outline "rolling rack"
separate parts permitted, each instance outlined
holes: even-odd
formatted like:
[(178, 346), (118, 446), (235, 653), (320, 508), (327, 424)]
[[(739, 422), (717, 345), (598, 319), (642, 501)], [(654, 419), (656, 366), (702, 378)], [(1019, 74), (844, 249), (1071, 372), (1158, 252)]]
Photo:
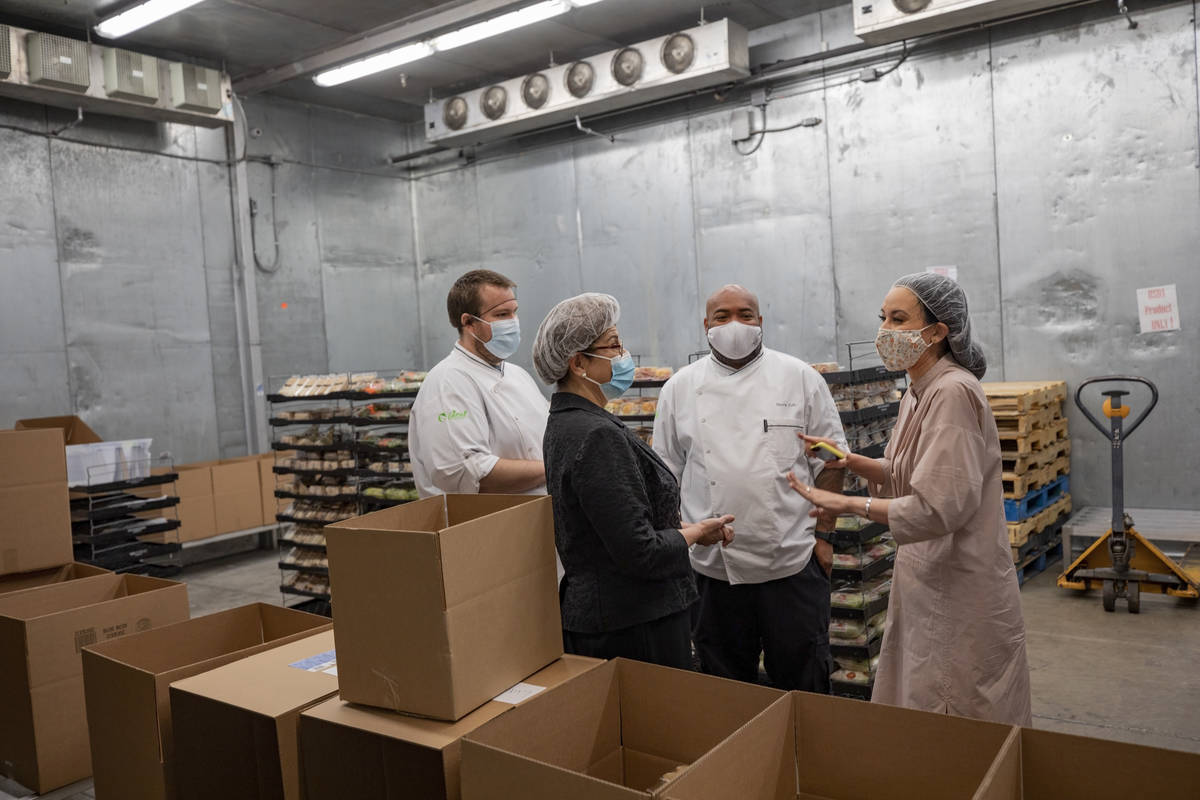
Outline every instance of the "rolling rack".
[[(645, 390), (660, 390), (674, 373), (673, 368), (669, 374), (659, 377), (646, 377), (634, 380), (628, 392), (620, 398), (609, 402), (606, 408), (637, 433), (639, 437), (648, 444), (652, 443), (653, 430), (652, 426), (657, 414), (657, 396), (646, 396)], [(666, 367), (641, 367), (641, 355), (632, 355), (638, 370), (670, 370)]]
[(280, 548), (281, 592), (286, 596), (305, 598), (293, 607), (331, 617), (332, 611), (324, 525), (417, 499), (408, 454), (407, 432), (410, 409), (418, 388), (409, 388), (405, 377), (415, 374), (396, 370), (387, 372), (345, 373), (324, 377), (336, 380), (336, 390), (300, 396), (285, 395), (279, 390), (289, 378), (271, 378), (271, 386), (278, 387), (267, 396), (276, 464), (272, 470), (277, 477), (278, 522), (284, 523), (278, 543)]
[(70, 507), (74, 559), (118, 573), (140, 574), (163, 578), (177, 575), (183, 567), (177, 510), (179, 499), (173, 492), (177, 476), (170, 460), (145, 460), (90, 466), (86, 483), (70, 485)]
[[(835, 669), (831, 687), (835, 695), (869, 700), (872, 694), (876, 660), (879, 655), (891, 592), (891, 575), (896, 549), (886, 526), (851, 515), (841, 517), (831, 540), (834, 548), (834, 566), (832, 576), (830, 645)], [(869, 458), (881, 458), (897, 419), (906, 373), (889, 371), (883, 366), (854, 367), (866, 355), (856, 355), (857, 348), (875, 343), (862, 341), (847, 343), (848, 369), (821, 373), (833, 395), (851, 451)], [(867, 495), (866, 484), (862, 479), (847, 473), (844, 493), (852, 495)]]

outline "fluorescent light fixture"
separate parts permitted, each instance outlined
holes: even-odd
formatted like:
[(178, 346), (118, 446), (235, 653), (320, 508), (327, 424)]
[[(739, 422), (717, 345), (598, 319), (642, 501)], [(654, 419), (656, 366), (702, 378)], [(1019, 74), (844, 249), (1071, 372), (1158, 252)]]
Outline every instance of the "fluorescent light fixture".
[[(319, 86), (330, 87), (400, 66), (433, 54), (470, 44), (559, 16), (575, 8), (595, 4), (602, 0), (544, 0), (535, 4), (445, 33), (427, 40), (410, 43), (388, 51), (319, 73), (313, 79)], [(151, 0), (152, 3), (166, 0)], [(175, 0), (176, 3), (189, 0)]]
[(432, 39), (432, 43), (437, 51), (445, 51), (505, 33), (558, 16), (570, 10), (571, 4), (562, 0), (549, 0), (539, 3), (443, 34)]
[(420, 59), (432, 54), (435, 49), (427, 42), (421, 41), (400, 47), (320, 73), (314, 78), (314, 82), (323, 87), (331, 87), (403, 65)]
[(119, 38), (163, 19), (201, 2), (201, 0), (147, 0), (98, 23), (93, 29), (99, 36), (109, 39)]

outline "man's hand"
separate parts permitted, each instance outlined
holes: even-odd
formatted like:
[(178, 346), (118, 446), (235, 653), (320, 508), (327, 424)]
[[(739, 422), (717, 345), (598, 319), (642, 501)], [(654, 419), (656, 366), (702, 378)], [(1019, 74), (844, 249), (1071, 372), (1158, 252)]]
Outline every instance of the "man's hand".
[(831, 543), (822, 540), (818, 538), (815, 543), (815, 547), (814, 554), (817, 559), (819, 564), (824, 571), (827, 577), (831, 577), (833, 562), (833, 547)]

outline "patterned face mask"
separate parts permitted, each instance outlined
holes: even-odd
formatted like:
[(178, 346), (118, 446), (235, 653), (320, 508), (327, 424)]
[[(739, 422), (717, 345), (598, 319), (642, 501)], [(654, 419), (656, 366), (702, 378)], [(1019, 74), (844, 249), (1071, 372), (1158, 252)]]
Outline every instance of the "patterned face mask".
[(930, 325), (918, 330), (892, 330), (880, 328), (876, 340), (876, 348), (885, 367), (892, 371), (900, 371), (912, 368), (931, 345), (922, 338), (923, 331), (934, 325)]

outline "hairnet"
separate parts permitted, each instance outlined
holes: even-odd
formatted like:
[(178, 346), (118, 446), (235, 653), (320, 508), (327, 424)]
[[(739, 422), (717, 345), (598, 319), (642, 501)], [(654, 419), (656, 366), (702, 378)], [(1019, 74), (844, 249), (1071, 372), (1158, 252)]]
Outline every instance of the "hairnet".
[(958, 363), (981, 379), (986, 372), (987, 366), (986, 358), (981, 348), (973, 339), (968, 311), (968, 303), (965, 293), (957, 282), (947, 277), (933, 273), (914, 273), (900, 278), (894, 285), (906, 288), (913, 292), (935, 317), (949, 328), (948, 343), (951, 354)]
[(562, 379), (568, 371), (568, 362), (574, 354), (586, 350), (606, 331), (618, 322), (620, 315), (619, 302), (609, 294), (585, 293), (560, 302), (548, 314), (539, 327), (533, 345), (533, 360), (537, 373), (545, 384), (552, 384)]

